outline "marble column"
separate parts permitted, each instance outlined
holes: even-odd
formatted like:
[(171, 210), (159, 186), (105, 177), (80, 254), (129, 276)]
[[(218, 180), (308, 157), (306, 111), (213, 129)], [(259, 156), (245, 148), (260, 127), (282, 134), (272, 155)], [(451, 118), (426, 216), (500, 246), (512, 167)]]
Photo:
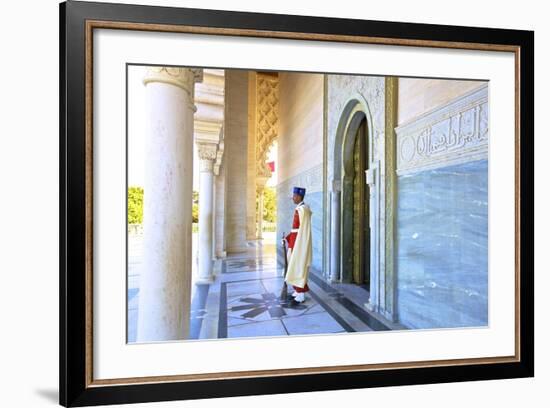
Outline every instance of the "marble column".
[(340, 191), (334, 189), (331, 193), (331, 244), (330, 267), (330, 281), (335, 282), (340, 281), (340, 232), (341, 228), (340, 223), (340, 212), (341, 196)]
[(193, 131), (194, 97), (194, 84), (202, 79), (202, 71), (198, 69), (163, 67), (150, 67), (144, 79), (146, 89), (148, 124), (145, 141), (144, 218), (143, 262), (140, 276), (137, 342), (161, 341), (187, 339), (189, 330), (190, 299), (192, 272), (191, 258), (192, 214)]
[(195, 116), (195, 141), (200, 162), (199, 187), (199, 234), (198, 263), (198, 283), (210, 283), (213, 278), (213, 256), (216, 246), (215, 219), (218, 209), (217, 197), (218, 192), (216, 179), (218, 175), (223, 156), (223, 131), (225, 100), (225, 71), (216, 69), (203, 69), (203, 82), (195, 87), (195, 101), (197, 108)]
[(257, 171), (257, 113), (258, 115), (256, 102), (257, 92), (257, 73), (254, 71), (248, 71), (248, 114), (247, 118), (248, 122), (247, 161), (247, 166), (246, 170), (247, 174), (246, 205), (246, 241), (254, 241), (259, 238), (257, 230), (258, 224), (258, 211), (256, 202), (258, 191), (256, 183)]
[(215, 172), (213, 172), (213, 176), (212, 201), (212, 212), (211, 235), (211, 250), (213, 262), (216, 258), (216, 217), (217, 211), (216, 207), (217, 205), (217, 201), (216, 197), (217, 195), (216, 184), (216, 180), (217, 176)]
[(225, 257), (220, 255), (218, 248), (222, 247), (223, 252), (223, 236), (219, 236), (219, 224), (223, 224), (224, 212), (224, 181), (222, 173), (222, 159), (224, 151), (224, 142), (222, 139), (217, 147), (216, 159), (213, 168), (214, 179), (213, 186), (213, 210), (212, 233), (212, 252), (214, 260)]
[(247, 229), (247, 177), (248, 155), (248, 72), (240, 70), (227, 70), (225, 78), (225, 98), (226, 96), (224, 129), (225, 149), (226, 204), (225, 223), (226, 249), (228, 254), (244, 252), (248, 249), (246, 237)]
[(213, 280), (213, 216), (214, 174), (213, 169), (217, 151), (217, 144), (197, 143), (198, 155), (200, 162), (199, 193), (199, 214), (198, 237), (199, 242), (198, 249), (198, 278), (197, 283), (211, 283)]
[(380, 295), (380, 279), (379, 256), (379, 210), (378, 201), (379, 195), (378, 186), (380, 185), (379, 178), (379, 161), (376, 160), (371, 163), (371, 169), (366, 170), (366, 181), (369, 187), (369, 223), (371, 231), (370, 243), (371, 247), (370, 266), (370, 295), (368, 303), (365, 305), (370, 311), (380, 312), (380, 307), (379, 303)]
[[(226, 197), (225, 190), (226, 183), (225, 176), (225, 163), (223, 163), (218, 167), (218, 171), (215, 177), (215, 218), (215, 237), (214, 241), (215, 251), (215, 257), (218, 259), (222, 259), (226, 257), (225, 222)], [(215, 175), (216, 173), (216, 165), (215, 167)]]

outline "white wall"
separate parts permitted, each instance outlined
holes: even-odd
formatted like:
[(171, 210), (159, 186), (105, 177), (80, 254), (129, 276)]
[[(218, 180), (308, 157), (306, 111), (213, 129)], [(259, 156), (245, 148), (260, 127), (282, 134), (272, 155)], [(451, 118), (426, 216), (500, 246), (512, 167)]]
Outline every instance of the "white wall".
[(481, 86), (486, 83), (482, 81), (464, 81), (433, 79), (399, 78), (398, 85), (398, 125), (401, 125), (413, 119), (422, 114), (447, 103), (451, 101), (455, 98)]
[[(30, 0), (25, 2), (6, 2), (2, 4), (2, 15), (7, 16), (0, 27), (2, 42), (2, 59), (0, 74), (2, 80), (0, 134), (0, 183), (2, 190), (0, 205), (0, 269), (2, 276), (0, 307), (3, 329), (0, 350), (0, 380), (5, 385), (0, 396), (0, 405), (12, 407), (55, 407), (57, 398), (58, 358), (58, 152), (58, 1)], [(386, 20), (528, 29), (536, 29), (536, 69), (538, 73), (536, 99), (536, 169), (540, 181), (537, 186), (536, 289), (536, 335), (537, 377), (533, 379), (430, 385), (297, 394), (133, 405), (137, 408), (200, 407), (278, 408), (289, 405), (308, 407), (332, 407), (355, 403), (370, 406), (444, 407), (544, 406), (550, 381), (550, 330), (546, 321), (550, 300), (546, 293), (550, 286), (545, 233), (550, 227), (548, 209), (550, 195), (542, 177), (550, 171), (549, 161), (544, 158), (550, 144), (543, 128), (547, 105), (545, 91), (550, 89), (550, 55), (547, 51), (550, 33), (544, 2), (534, 0), (491, 2), (464, 0), (454, 6), (435, 0), (416, 2), (397, 0), (391, 2), (362, 2), (343, 0), (332, 2), (281, 0), (272, 2), (228, 1), (221, 0), (157, 1), (149, 0), (144, 3), (194, 7)], [(37, 202), (45, 215), (38, 225), (27, 217), (34, 213)]]
[(323, 75), (304, 73), (290, 73), (282, 72), (279, 76), (279, 123), (278, 148), (279, 168), (278, 179), (279, 183), (321, 164), (323, 159)]

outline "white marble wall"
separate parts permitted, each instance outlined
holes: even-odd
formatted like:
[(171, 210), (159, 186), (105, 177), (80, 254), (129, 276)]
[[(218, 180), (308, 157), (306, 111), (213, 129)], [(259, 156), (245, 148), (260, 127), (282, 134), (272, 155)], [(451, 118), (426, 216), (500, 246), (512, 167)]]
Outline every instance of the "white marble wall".
[(417, 173), (410, 173), (399, 177), (398, 187), (399, 201), (397, 229), (397, 274), (398, 278), (397, 309), (400, 322), (410, 328), (438, 328), (484, 326), (488, 323), (488, 160), (483, 160), (424, 170)]

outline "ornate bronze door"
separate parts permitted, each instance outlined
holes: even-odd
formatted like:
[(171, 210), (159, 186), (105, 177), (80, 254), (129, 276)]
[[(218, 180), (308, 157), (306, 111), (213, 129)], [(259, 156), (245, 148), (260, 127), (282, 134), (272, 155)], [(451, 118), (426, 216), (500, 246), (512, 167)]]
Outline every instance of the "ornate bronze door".
[(366, 122), (367, 121), (363, 120), (357, 131), (354, 148), (354, 158), (353, 205), (353, 282), (359, 284), (369, 284), (370, 247), (369, 242), (370, 237), (369, 222), (369, 197), (365, 180), (365, 172), (368, 162)]

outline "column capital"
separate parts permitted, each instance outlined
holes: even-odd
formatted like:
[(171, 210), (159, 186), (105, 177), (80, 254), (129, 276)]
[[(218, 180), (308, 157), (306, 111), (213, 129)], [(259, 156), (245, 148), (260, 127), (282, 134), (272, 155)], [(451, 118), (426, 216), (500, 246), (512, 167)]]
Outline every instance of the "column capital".
[(203, 143), (199, 142), (197, 143), (196, 143), (198, 155), (201, 160), (214, 160), (218, 157), (217, 156), (218, 145), (214, 143)]
[(206, 171), (211, 172), (213, 171), (214, 163), (217, 157), (217, 144), (211, 143), (202, 143), (198, 142), (200, 143), (196, 143), (198, 156), (200, 161), (200, 171)]
[(143, 80), (144, 85), (153, 82), (157, 82), (169, 84), (179, 87), (187, 91), (190, 95), (194, 95), (194, 84), (197, 82), (201, 82), (203, 78), (203, 70), (194, 68), (171, 67), (159, 66), (151, 66), (147, 68), (145, 76)]

